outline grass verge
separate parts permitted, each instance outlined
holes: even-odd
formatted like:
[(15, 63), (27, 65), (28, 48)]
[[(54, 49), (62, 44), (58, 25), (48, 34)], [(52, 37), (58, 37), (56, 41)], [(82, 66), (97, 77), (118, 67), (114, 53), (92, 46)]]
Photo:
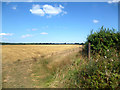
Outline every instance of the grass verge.
[(78, 56), (82, 54), (79, 54), (77, 55), (78, 57), (72, 61), (73, 62), (66, 66), (64, 66), (61, 70), (60, 68), (54, 76), (53, 79), (54, 80), (51, 84), (50, 86), (55, 87), (78, 88), (111, 88), (120, 89), (120, 61), (120, 57), (119, 53), (118, 55), (114, 53), (116, 56), (107, 58), (102, 56), (97, 59), (91, 58), (91, 60), (87, 60), (87, 58), (81, 58)]

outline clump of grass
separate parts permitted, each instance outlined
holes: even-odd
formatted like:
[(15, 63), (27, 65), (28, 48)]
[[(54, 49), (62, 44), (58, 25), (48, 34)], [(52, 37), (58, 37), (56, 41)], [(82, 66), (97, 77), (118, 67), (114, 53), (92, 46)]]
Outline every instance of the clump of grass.
[(48, 86), (47, 83), (50, 82), (50, 81), (52, 77), (52, 73), (51, 75), (50, 71), (47, 66), (49, 64), (50, 60), (42, 58), (41, 58), (35, 62), (32, 68), (32, 70), (33, 76), (32, 74), (33, 83), (34, 87), (41, 88), (47, 87)]
[(32, 77), (34, 82), (33, 81), (34, 86), (38, 87), (41, 88), (39, 87), (45, 88), (43, 87), (47, 88), (45, 87), (50, 87), (50, 85), (54, 80), (54, 76), (57, 74), (58, 70), (62, 69), (65, 65), (66, 67), (68, 63), (68, 66), (70, 62), (71, 64), (71, 59), (75, 57), (73, 56), (77, 54), (75, 53), (72, 54), (67, 56), (61, 55), (57, 55), (53, 57), (46, 58), (42, 58), (38, 59), (35, 63), (34, 61), (34, 64), (32, 68), (32, 73), (33, 73)]

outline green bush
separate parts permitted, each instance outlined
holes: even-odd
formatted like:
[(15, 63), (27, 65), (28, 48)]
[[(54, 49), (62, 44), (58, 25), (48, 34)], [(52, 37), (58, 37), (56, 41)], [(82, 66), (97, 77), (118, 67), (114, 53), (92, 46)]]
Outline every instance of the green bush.
[[(85, 49), (82, 50), (84, 51), (80, 51), (77, 56), (70, 65), (66, 66), (61, 69), (59, 73), (56, 74), (57, 79), (62, 81), (59, 82), (61, 83), (57, 83), (59, 84), (57, 85), (64, 84), (64, 87), (69, 88), (116, 88), (114, 89), (120, 88), (120, 33), (115, 31), (114, 29), (108, 29), (101, 27), (100, 31), (96, 32), (90, 32), (92, 33), (88, 36), (87, 41), (85, 44)], [(91, 59), (89, 60), (87, 59), (86, 52), (88, 46), (88, 42), (92, 43), (91, 44), (91, 51), (93, 55)], [(97, 59), (97, 54), (100, 57), (98, 58)], [(57, 76), (60, 75), (60, 78)], [(82, 54), (82, 58), (81, 56)], [(64, 74), (64, 78), (63, 76)]]
[(85, 47), (87, 51), (88, 43), (89, 41), (91, 44), (91, 50), (92, 54), (98, 53), (100, 55), (106, 55), (107, 53), (107, 51), (111, 51), (112, 49), (119, 50), (120, 52), (120, 32), (116, 32), (115, 29), (111, 29), (107, 28), (109, 29), (103, 28), (103, 26), (102, 26), (99, 31), (97, 31), (93, 33), (93, 31), (91, 31), (91, 33), (87, 38), (87, 42), (85, 43)]
[[(88, 35), (87, 42), (85, 44), (85, 50), (88, 50), (88, 42), (92, 43), (91, 44), (91, 52), (93, 56), (92, 57), (90, 60), (88, 60), (84, 58), (83, 60), (79, 60), (79, 59), (74, 62), (72, 68), (69, 70), (67, 75), (68, 79), (67, 78), (66, 82), (68, 86), (66, 87), (83, 88), (118, 88), (120, 85), (120, 81), (119, 83), (120, 77), (120, 32), (116, 32), (115, 29), (107, 29), (102, 26), (99, 31), (93, 33), (93, 30), (89, 36)], [(100, 57), (98, 58), (97, 59), (97, 54)], [(84, 63), (85, 62), (87, 63)]]
[(83, 65), (84, 60), (82, 60), (81, 63), (79, 59), (74, 62), (73, 67), (68, 71), (67, 78), (68, 76), (67, 82), (66, 82), (68, 86), (66, 87), (74, 88), (72, 87), (77, 88), (118, 88), (120, 85), (119, 81), (120, 79), (120, 61), (119, 56), (117, 56), (115, 57), (108, 58), (100, 57), (99, 60), (92, 59), (86, 63), (84, 64)]

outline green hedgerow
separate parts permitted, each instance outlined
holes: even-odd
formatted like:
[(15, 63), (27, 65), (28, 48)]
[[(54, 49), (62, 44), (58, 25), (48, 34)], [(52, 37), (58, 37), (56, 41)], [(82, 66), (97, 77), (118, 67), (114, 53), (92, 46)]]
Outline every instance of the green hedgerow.
[(87, 38), (87, 42), (85, 44), (86, 47), (85, 47), (87, 51), (88, 43), (89, 41), (91, 44), (91, 50), (92, 54), (99, 53), (97, 54), (104, 55), (104, 57), (107, 53), (107, 51), (109, 51), (113, 49), (118, 50), (120, 50), (120, 32), (116, 32), (115, 29), (111, 29), (107, 28), (109, 29), (103, 28), (103, 26), (102, 26), (99, 31), (93, 33), (93, 31), (91, 31), (91, 33)]
[[(116, 32), (115, 29), (107, 29), (102, 26), (100, 30), (101, 31), (94, 32), (93, 34), (93, 32), (88, 36), (87, 41), (85, 44), (85, 51), (86, 51), (88, 46), (88, 42), (92, 43), (91, 44), (91, 52), (93, 56), (92, 57), (90, 60), (83, 58), (83, 60), (75, 60), (75, 62), (71, 65), (75, 66), (71, 68), (73, 69), (70, 69), (67, 75), (68, 79), (69, 78), (66, 83), (69, 83), (67, 84), (68, 86), (66, 87), (83, 88), (116, 88), (120, 87), (120, 81), (119, 83), (120, 77), (120, 32)], [(97, 59), (97, 54), (100, 57), (98, 58)], [(87, 63), (84, 63), (85, 62)]]
[[(117, 56), (115, 59), (111, 57), (112, 58), (108, 58), (101, 57), (98, 61), (94, 60), (88, 61), (88, 63), (84, 64), (80, 64), (80, 67), (78, 64), (77, 68), (80, 68), (76, 70), (76, 68), (69, 70), (69, 73), (67, 75), (69, 79), (69, 82), (68, 87), (81, 88), (118, 88), (120, 85), (119, 81), (120, 79), (120, 64), (119, 60), (120, 60)], [(77, 59), (73, 65), (74, 66), (76, 66), (76, 63), (79, 62)]]

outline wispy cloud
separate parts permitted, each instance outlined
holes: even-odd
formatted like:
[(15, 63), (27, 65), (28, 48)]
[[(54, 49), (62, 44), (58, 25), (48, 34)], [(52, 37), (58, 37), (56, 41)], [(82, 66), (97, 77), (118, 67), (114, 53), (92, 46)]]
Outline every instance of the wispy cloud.
[(33, 31), (39, 30), (35, 28), (31, 29)]
[(39, 34), (45, 35), (49, 33), (43, 32)]
[(17, 6), (13, 6), (12, 9), (15, 10), (17, 9)]
[(23, 38), (32, 37), (32, 35), (28, 34), (20, 36)]
[(35, 28), (31, 28), (33, 29), (25, 29), (28, 31), (37, 31), (39, 29)]
[(14, 34), (10, 33), (0, 33), (0, 36), (12, 36)]
[[(9, 4), (11, 3), (11, 0), (7, 0), (5, 1), (7, 6)], [(0, 1), (1, 1), (2, 0), (0, 0)], [(3, 1), (4, 1), (5, 0), (3, 0)]]
[(33, 2), (35, 0), (26, 0), (26, 2)]
[(61, 5), (57, 6), (59, 7), (55, 6), (55, 7), (51, 5), (45, 4), (46, 5), (41, 5), (35, 4), (37, 5), (33, 5), (32, 8), (31, 10), (30, 8), (30, 11), (31, 13), (36, 15), (43, 16), (47, 15), (48, 18), (49, 16), (49, 18), (56, 15), (60, 14), (65, 15), (63, 14), (67, 14), (67, 12), (62, 10), (65, 8)]
[(10, 4), (9, 0), (8, 2), (7, 0), (6, 5)]
[(8, 42), (9, 41), (8, 38), (4, 37), (0, 37), (0, 42)]
[(42, 29), (48, 29), (49, 28), (47, 24), (46, 26), (43, 26)]
[(109, 0), (108, 2), (109, 4), (114, 3), (116, 3), (120, 1), (120, 0)]
[(95, 19), (94, 18), (93, 23), (98, 23), (100, 21)]

